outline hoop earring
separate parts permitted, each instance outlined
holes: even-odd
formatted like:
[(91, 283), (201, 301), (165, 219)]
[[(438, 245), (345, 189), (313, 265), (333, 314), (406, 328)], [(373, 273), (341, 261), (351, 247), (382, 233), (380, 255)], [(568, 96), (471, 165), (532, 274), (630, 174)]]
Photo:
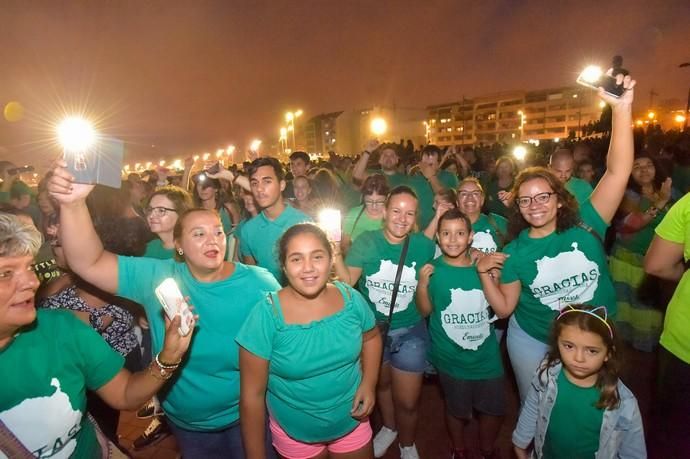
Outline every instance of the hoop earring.
[(178, 255), (181, 256), (184, 254), (183, 249), (179, 248), (177, 250)]

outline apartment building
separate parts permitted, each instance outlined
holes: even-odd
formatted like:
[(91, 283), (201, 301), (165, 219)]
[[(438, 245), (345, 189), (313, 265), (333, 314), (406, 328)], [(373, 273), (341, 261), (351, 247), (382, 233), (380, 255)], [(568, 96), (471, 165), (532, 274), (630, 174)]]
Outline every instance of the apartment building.
[(570, 86), (534, 91), (516, 91), (496, 93), (450, 103), (428, 106), (428, 118), (425, 122), (428, 142), (443, 146), (452, 145), (469, 145), (477, 143), (491, 144), (498, 142), (511, 142), (565, 138), (572, 134), (579, 136), (584, 125), (599, 119), (602, 108), (594, 91), (578, 86)]

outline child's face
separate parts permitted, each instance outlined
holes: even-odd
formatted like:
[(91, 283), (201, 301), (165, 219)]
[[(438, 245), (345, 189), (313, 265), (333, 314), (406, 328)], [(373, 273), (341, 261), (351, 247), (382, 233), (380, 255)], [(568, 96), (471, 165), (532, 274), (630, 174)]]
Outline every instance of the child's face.
[(558, 347), (565, 374), (573, 384), (583, 387), (591, 387), (596, 383), (598, 372), (608, 359), (608, 348), (601, 337), (595, 333), (582, 330), (577, 325), (564, 325), (558, 339)]
[(471, 243), (472, 237), (471, 229), (467, 228), (466, 223), (461, 219), (452, 219), (448, 220), (443, 220), (438, 230), (438, 243), (444, 255), (453, 258), (458, 257), (466, 252)]

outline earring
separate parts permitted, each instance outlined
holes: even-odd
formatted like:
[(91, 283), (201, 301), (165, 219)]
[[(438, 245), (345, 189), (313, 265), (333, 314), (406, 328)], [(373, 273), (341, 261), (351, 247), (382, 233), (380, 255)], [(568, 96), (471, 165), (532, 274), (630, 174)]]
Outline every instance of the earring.
[(182, 256), (184, 254), (183, 249), (179, 248), (177, 250), (178, 255)]

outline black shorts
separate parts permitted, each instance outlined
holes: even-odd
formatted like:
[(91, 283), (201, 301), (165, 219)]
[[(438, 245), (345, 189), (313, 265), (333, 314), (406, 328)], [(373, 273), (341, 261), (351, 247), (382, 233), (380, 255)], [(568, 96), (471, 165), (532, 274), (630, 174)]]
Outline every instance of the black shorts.
[(474, 410), (482, 414), (494, 416), (503, 416), (505, 412), (505, 385), (503, 376), (497, 378), (476, 380), (468, 380), (455, 378), (439, 371), (439, 378), (443, 390), (448, 413), (455, 417), (465, 419), (471, 418)]

